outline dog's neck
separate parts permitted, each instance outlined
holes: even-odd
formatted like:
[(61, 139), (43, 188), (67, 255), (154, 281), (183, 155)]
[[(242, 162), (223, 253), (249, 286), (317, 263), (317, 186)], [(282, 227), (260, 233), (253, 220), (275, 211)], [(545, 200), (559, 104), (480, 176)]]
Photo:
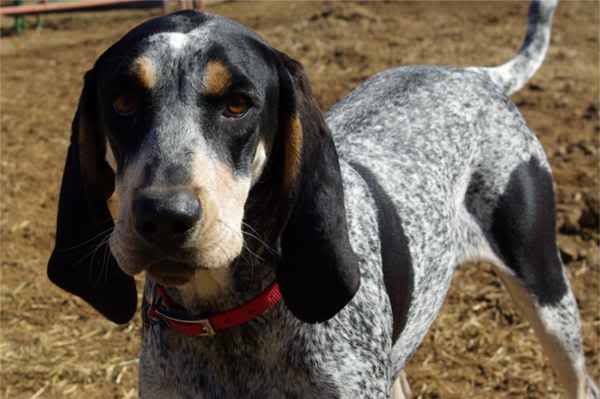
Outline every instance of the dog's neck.
[[(216, 269), (204, 269), (198, 270), (189, 282), (177, 287), (166, 287), (167, 294), (178, 304), (192, 315), (208, 315), (235, 308), (257, 296), (273, 283), (275, 279), (275, 269), (273, 263), (269, 262), (256, 264), (243, 261), (244, 257), (239, 258), (228, 267)], [(146, 298), (150, 298), (150, 290), (154, 289), (156, 283), (147, 275), (145, 294)]]

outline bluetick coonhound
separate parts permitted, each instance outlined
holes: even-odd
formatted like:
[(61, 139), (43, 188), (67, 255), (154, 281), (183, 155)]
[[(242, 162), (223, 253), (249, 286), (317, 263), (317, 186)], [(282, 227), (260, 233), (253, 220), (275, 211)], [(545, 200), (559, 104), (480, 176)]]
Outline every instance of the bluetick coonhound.
[[(437, 66), (407, 66), (384, 71), (365, 82), (324, 116), (319, 110), (302, 67), (243, 26), (222, 17), (188, 11), (150, 20), (135, 28), (105, 52), (87, 74), (74, 122), (60, 196), (56, 246), (47, 269), (51, 281), (85, 300), (111, 321), (123, 324), (133, 317), (138, 303), (133, 275), (146, 271), (139, 387), (142, 398), (400, 398), (410, 395), (401, 372), (439, 312), (456, 267), (467, 260), (486, 260), (497, 266), (506, 286), (533, 326), (570, 398), (599, 398), (598, 392), (585, 370), (577, 305), (564, 273), (555, 240), (555, 208), (551, 172), (542, 148), (508, 95), (521, 87), (540, 66), (548, 46), (555, 0), (532, 2), (526, 40), (518, 56), (500, 67), (463, 69)], [(108, 241), (111, 252), (97, 250)]]

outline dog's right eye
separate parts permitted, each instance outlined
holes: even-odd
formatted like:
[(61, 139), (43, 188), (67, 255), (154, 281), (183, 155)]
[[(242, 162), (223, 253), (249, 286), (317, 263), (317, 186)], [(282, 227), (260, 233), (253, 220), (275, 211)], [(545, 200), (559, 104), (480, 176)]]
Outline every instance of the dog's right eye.
[(136, 112), (138, 105), (138, 100), (137, 96), (133, 93), (125, 93), (118, 96), (113, 102), (113, 108), (117, 114), (124, 116), (129, 116)]
[(251, 105), (248, 99), (242, 95), (233, 95), (227, 100), (226, 107), (223, 113), (224, 116), (228, 118), (238, 118), (243, 116), (247, 112)]

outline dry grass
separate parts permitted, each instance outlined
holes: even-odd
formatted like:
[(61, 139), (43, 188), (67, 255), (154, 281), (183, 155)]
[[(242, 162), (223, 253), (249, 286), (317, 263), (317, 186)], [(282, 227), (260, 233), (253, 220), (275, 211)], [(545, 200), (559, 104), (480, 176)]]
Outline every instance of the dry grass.
[[(137, 362), (140, 326), (138, 319), (124, 327), (115, 326), (97, 316), (87, 305), (52, 286), (45, 277), (45, 266), (53, 240), (57, 193), (70, 122), (81, 85), (81, 77), (101, 51), (151, 12), (123, 12), (94, 15), (48, 16), (44, 32), (31, 31), (21, 37), (4, 38), (0, 42), (0, 183), (2, 194), (0, 228), (0, 392), (4, 398), (136, 398)], [(509, 57), (519, 45), (523, 35), (526, 3), (306, 3), (265, 2), (224, 4), (213, 7), (216, 12), (233, 17), (259, 31), (271, 43), (305, 63), (320, 104), (326, 109), (369, 75), (396, 64), (435, 63), (464, 65), (495, 64)], [(600, 318), (599, 314), (600, 240), (597, 221), (600, 204), (598, 188), (598, 96), (599, 92), (598, 53), (599, 4), (591, 2), (563, 2), (557, 14), (552, 47), (545, 65), (529, 86), (513, 98), (543, 143), (554, 167), (557, 183), (559, 242), (568, 261), (568, 273), (580, 304), (588, 367), (597, 381), (600, 377), (599, 350)], [(561, 391), (527, 322), (520, 317), (489, 266), (472, 264), (457, 273), (446, 306), (407, 369), (414, 393), (421, 398), (561, 398)]]

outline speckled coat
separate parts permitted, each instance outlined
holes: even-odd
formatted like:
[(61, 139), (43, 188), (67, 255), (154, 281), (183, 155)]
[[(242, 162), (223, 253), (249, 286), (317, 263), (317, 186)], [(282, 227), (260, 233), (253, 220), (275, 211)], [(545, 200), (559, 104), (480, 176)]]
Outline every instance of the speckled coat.
[[(242, 259), (231, 264), (233, 284), (225, 295), (185, 306), (190, 315), (235, 307), (258, 294), (277, 279), (282, 286), (285, 300), (252, 321), (210, 337), (186, 337), (145, 315), (140, 360), (140, 397), (147, 399), (302, 398), (402, 398), (407, 393), (398, 390), (397, 378), (440, 311), (456, 267), (467, 260), (486, 260), (495, 265), (511, 294), (533, 326), (570, 398), (599, 398), (596, 387), (586, 373), (582, 354), (578, 310), (556, 248), (552, 178), (542, 147), (507, 95), (521, 87), (540, 65), (549, 42), (550, 22), (557, 1), (533, 1), (525, 44), (516, 58), (499, 67), (458, 69), (450, 67), (416, 66), (389, 69), (366, 81), (325, 115), (339, 159), (330, 165), (341, 172), (340, 186), (327, 192), (343, 193), (343, 202), (329, 204), (332, 210), (345, 205), (345, 222), (352, 254), (349, 259), (357, 262), (360, 285), (347, 304), (320, 324), (302, 321), (302, 299), (318, 307), (332, 301), (320, 280), (326, 277), (316, 272), (304, 281), (299, 297), (284, 287), (292, 282), (282, 280), (281, 264), (248, 264)], [(88, 269), (63, 268), (77, 256), (58, 250), (78, 242), (81, 221), (70, 208), (80, 207), (82, 187), (79, 169), (67, 169), (77, 155), (77, 137), (74, 133), (61, 194), (57, 248), (49, 264), (49, 275), (58, 285), (82, 297), (114, 321), (125, 322), (135, 312), (135, 289), (132, 278), (120, 273), (113, 258), (109, 264), (109, 285), (82, 284)], [(155, 25), (132, 31), (130, 40), (150, 34), (150, 49), (159, 55), (152, 61), (158, 64), (171, 56), (160, 53), (168, 49), (179, 54), (186, 43), (211, 37), (226, 41), (243, 35), (255, 44), (261, 40), (238, 25), (223, 18), (190, 13), (166, 17), (155, 24), (169, 33), (154, 37)], [(318, 251), (295, 236), (296, 253)], [(150, 298), (156, 282), (147, 276), (144, 297)], [(169, 294), (175, 302), (186, 303), (177, 288), (169, 288)], [(311, 165), (303, 158), (303, 172), (323, 165)], [(120, 295), (112, 296), (103, 291), (109, 287)], [(194, 23), (211, 21), (200, 29)], [(305, 132), (312, 121), (303, 120)], [(296, 86), (308, 83), (296, 80)]]
[[(494, 208), (509, 184), (511, 173), (521, 165), (533, 162), (548, 173), (548, 165), (541, 146), (514, 105), (484, 73), (442, 67), (420, 66), (388, 70), (370, 79), (331, 109), (327, 116), (338, 150), (343, 178), (348, 223), (352, 248), (360, 259), (361, 286), (353, 300), (332, 319), (320, 324), (307, 324), (297, 321), (281, 304), (259, 320), (215, 338), (187, 338), (152, 325), (145, 331), (141, 361), (141, 393), (143, 397), (226, 398), (388, 398), (396, 377), (422, 340), (441, 308), (456, 266), (467, 260), (484, 259), (498, 262), (495, 242), (488, 241)], [(392, 245), (408, 245), (392, 267), (406, 270), (407, 278), (395, 287), (410, 292), (401, 332), (393, 342), (392, 309), (384, 280), (382, 263), (385, 221), (379, 213), (392, 203), (406, 238), (399, 237)], [(573, 326), (579, 323), (572, 293), (564, 293), (565, 306), (570, 309), (559, 321), (562, 326)], [(580, 342), (577, 329), (563, 328), (573, 355), (580, 356)], [(267, 273), (264, 277), (264, 286), (273, 278)], [(382, 192), (389, 203), (382, 202)]]

